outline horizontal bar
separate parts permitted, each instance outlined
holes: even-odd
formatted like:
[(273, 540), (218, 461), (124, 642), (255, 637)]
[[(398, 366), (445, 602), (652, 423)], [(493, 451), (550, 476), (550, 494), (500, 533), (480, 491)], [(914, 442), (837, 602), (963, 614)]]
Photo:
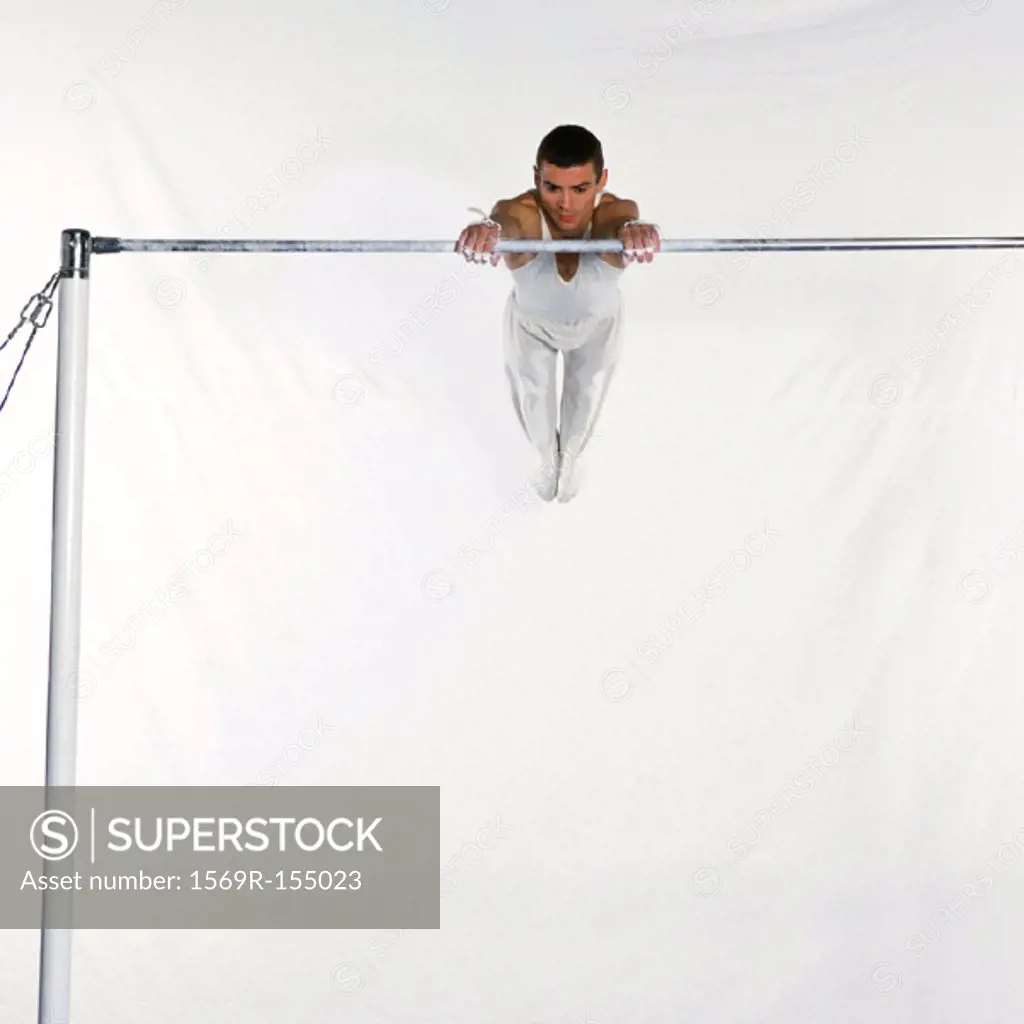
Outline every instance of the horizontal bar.
[[(456, 242), (440, 240), (292, 240), (186, 239), (128, 239), (97, 237), (92, 239), (92, 253), (99, 254), (126, 252), (168, 252), (172, 251), (274, 253), (288, 252), (407, 253), (450, 253), (455, 251)], [(1024, 237), (944, 237), (757, 239), (662, 239), (660, 245), (661, 252), (798, 251), (929, 250), (950, 249), (1008, 249), (1024, 245)], [(617, 239), (521, 239), (501, 241), (494, 250), (498, 253), (563, 252), (622, 252), (624, 243)]]

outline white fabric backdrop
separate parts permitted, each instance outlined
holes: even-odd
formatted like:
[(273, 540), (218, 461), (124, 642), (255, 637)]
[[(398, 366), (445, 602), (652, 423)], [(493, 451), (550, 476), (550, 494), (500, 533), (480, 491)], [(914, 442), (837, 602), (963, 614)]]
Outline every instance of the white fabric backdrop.
[[(80, 932), (75, 940), (73, 1021), (579, 1023), (1020, 1021), (1024, 822), (1020, 756), (1024, 511), (1023, 255), (991, 252), (668, 256), (626, 272), (627, 343), (578, 500), (515, 514), (513, 498), (535, 467), (506, 395), (498, 332), (509, 274), (442, 256), (125, 255), (94, 260), (89, 374), (82, 651), (93, 694), (81, 704), (80, 784), (441, 785), (443, 864), (455, 860), (439, 932)], [(59, 2), (3, 15), (3, 334), (56, 267), (61, 228), (128, 237), (456, 237), (474, 206), (528, 187), (536, 143), (555, 123), (583, 122), (604, 140), (612, 192), (633, 197), (668, 237), (1022, 233), (1019, 10), (1005, 0), (723, 0), (486, 4), (460, 0), (105, 3), (98, 8)], [(37, 342), (0, 422), (2, 784), (39, 784), (44, 764), (55, 318)], [(34, 1020), (38, 935), (12, 931), (0, 935), (0, 1023)], [(500, 821), (501, 842), (480, 856), (473, 837)], [(177, 595), (163, 611), (149, 601), (174, 581)], [(0, 356), (5, 383), (21, 348)]]

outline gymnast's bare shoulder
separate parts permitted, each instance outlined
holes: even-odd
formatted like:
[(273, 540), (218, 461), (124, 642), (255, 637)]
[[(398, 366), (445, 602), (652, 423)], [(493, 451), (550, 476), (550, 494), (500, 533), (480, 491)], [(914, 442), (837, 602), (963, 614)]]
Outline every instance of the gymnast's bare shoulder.
[[(539, 239), (542, 235), (540, 218), (541, 214), (532, 189), (513, 197), (497, 201), (490, 215), (501, 225), (503, 239)], [(516, 269), (528, 263), (535, 257), (536, 253), (510, 253), (503, 256), (508, 269)]]
[[(591, 237), (595, 239), (618, 238), (620, 227), (625, 221), (638, 216), (638, 208), (634, 201), (617, 196), (609, 192), (604, 192), (595, 208), (592, 219)], [(620, 268), (625, 267), (626, 263), (622, 253), (600, 253), (599, 258), (610, 265)]]

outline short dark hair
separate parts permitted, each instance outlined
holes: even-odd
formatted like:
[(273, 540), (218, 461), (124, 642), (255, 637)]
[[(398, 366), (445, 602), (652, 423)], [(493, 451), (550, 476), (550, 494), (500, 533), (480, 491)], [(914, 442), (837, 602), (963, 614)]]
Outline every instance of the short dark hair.
[(598, 179), (602, 175), (604, 164), (602, 146), (597, 137), (587, 129), (579, 125), (560, 125), (549, 132), (542, 140), (537, 151), (536, 164), (538, 170), (544, 161), (561, 168), (577, 166), (592, 162)]

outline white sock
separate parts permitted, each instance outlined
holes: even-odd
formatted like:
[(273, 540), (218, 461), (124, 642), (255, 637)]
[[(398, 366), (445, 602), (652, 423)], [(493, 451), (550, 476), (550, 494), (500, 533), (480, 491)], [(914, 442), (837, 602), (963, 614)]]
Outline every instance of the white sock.
[(581, 482), (581, 477), (579, 457), (571, 452), (564, 452), (561, 457), (557, 486), (557, 498), (559, 502), (566, 502), (572, 500), (578, 492)]
[(558, 453), (546, 459), (539, 470), (530, 480), (530, 485), (537, 497), (544, 501), (551, 501), (556, 497), (558, 483), (560, 463)]

